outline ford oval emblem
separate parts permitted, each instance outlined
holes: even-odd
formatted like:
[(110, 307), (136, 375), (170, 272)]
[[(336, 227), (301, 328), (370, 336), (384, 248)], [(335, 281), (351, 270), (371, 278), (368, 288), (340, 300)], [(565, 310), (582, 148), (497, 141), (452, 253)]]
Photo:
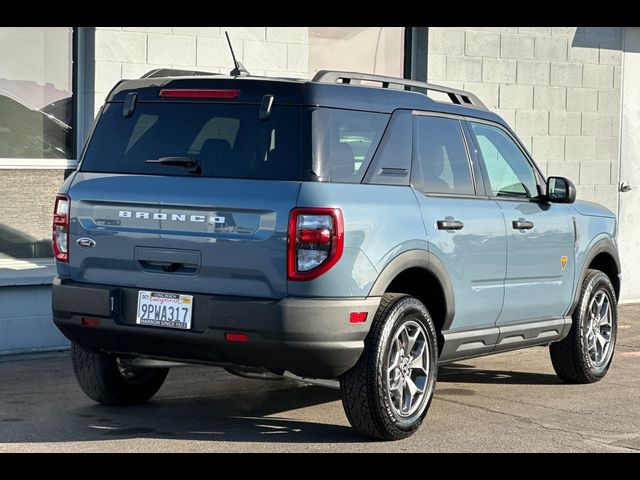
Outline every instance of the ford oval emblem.
[(81, 238), (80, 237), (77, 241), (78, 245), (84, 248), (91, 248), (95, 247), (96, 243), (93, 239), (85, 237)]

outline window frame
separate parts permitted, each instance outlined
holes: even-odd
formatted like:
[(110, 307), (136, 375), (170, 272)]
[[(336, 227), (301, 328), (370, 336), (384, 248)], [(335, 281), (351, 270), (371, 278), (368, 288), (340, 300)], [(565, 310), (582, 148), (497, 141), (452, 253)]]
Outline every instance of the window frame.
[(507, 135), (513, 141), (524, 157), (532, 169), (538, 189), (544, 191), (546, 184), (546, 178), (527, 150), (515, 134), (503, 125), (497, 122), (489, 120), (465, 116), (463, 121), (466, 126), (466, 132), (469, 137), (469, 142), (473, 147), (471, 155), (475, 157), (479, 170), (484, 182), (484, 192), (487, 197), (494, 200), (499, 200), (540, 203), (545, 201), (544, 196), (532, 197), (510, 196), (505, 195), (497, 196), (491, 191), (490, 182), (488, 174), (479, 144), (471, 123), (478, 123), (497, 128)]
[(79, 87), (80, 81), (79, 73), (80, 63), (84, 64), (84, 60), (81, 55), (81, 36), (78, 31), (81, 27), (71, 27), (71, 33), (72, 37), (71, 42), (72, 75), (71, 92), (72, 98), (71, 102), (73, 115), (71, 127), (72, 129), (72, 137), (71, 141), (73, 158), (63, 159), (29, 158), (0, 158), (0, 170), (65, 170), (72, 171), (76, 169), (78, 165), (78, 114), (80, 107), (80, 98), (77, 93)]
[[(409, 181), (410, 186), (417, 192), (429, 197), (452, 198), (482, 198), (487, 196), (484, 193), (484, 181), (482, 177), (476, 174), (477, 165), (476, 161), (471, 153), (465, 128), (465, 117), (460, 115), (451, 114), (442, 112), (414, 110), (412, 112), (412, 141), (411, 164), (411, 169)], [(426, 192), (416, 186), (413, 175), (416, 170), (418, 160), (417, 156), (418, 128), (419, 117), (425, 117), (425, 116), (456, 120), (459, 126), (461, 136), (464, 146), (471, 177), (474, 193), (465, 194), (461, 193), (448, 193)]]

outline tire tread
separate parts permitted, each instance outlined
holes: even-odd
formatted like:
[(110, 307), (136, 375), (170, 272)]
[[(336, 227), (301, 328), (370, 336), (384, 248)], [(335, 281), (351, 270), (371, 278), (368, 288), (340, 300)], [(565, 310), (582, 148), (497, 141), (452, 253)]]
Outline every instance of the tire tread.
[[(422, 418), (409, 430), (399, 430), (385, 415), (377, 414), (384, 401), (385, 392), (381, 389), (374, 387), (385, 381), (380, 372), (376, 367), (377, 360), (382, 354), (383, 343), (377, 341), (386, 329), (390, 330), (393, 325), (386, 321), (397, 308), (403, 308), (402, 302), (405, 298), (418, 301), (413, 297), (400, 293), (385, 293), (382, 298), (378, 309), (374, 317), (370, 331), (365, 340), (365, 347), (362, 355), (356, 365), (342, 376), (340, 380), (342, 400), (345, 413), (349, 422), (355, 430), (364, 435), (381, 440), (396, 440), (408, 437), (417, 430), (422, 422)], [(435, 339), (435, 330), (425, 307), (428, 320), (427, 325)]]
[[(604, 377), (608, 368), (605, 368), (602, 375), (594, 375), (583, 360), (582, 343), (583, 343), (581, 326), (583, 310), (587, 307), (591, 297), (591, 292), (598, 281), (603, 279), (614, 304), (609, 307), (615, 308), (617, 303), (613, 286), (609, 278), (600, 270), (588, 269), (582, 284), (579, 300), (573, 312), (571, 330), (563, 340), (550, 344), (550, 355), (553, 367), (557, 375), (566, 382), (578, 384), (594, 383)], [(612, 321), (617, 322), (617, 314)], [(613, 357), (612, 355), (609, 366)]]
[(169, 368), (154, 368), (152, 373), (146, 381), (138, 385), (133, 385), (124, 380), (118, 370), (115, 357), (103, 353), (86, 350), (76, 344), (72, 344), (72, 361), (74, 373), (81, 388), (88, 397), (99, 403), (107, 405), (133, 405), (143, 403), (150, 399), (160, 388), (164, 382), (168, 373)]

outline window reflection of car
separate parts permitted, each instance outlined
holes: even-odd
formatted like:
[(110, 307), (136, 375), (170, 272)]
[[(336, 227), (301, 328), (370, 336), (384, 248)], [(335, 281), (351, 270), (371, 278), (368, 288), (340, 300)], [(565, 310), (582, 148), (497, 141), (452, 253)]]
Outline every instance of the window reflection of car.
[(72, 106), (72, 97), (65, 97), (42, 107), (40, 110), (44, 113), (54, 118), (54, 120), (61, 122), (70, 130), (72, 122), (73, 109)]
[[(52, 115), (65, 110), (63, 99), (46, 106), (41, 110), (26, 104), (15, 96), (4, 90), (0, 90), (0, 158), (69, 158), (71, 153), (71, 127), (66, 123)], [(47, 108), (53, 113), (47, 113)]]

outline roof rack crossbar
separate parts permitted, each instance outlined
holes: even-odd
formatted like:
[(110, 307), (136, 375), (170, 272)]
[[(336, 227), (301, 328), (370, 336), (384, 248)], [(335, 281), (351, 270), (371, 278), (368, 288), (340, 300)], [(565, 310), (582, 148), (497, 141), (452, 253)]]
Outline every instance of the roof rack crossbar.
[(389, 88), (389, 85), (401, 85), (407, 87), (415, 87), (423, 90), (439, 92), (447, 95), (453, 104), (468, 106), (472, 106), (484, 110), (488, 110), (482, 101), (475, 95), (469, 92), (442, 86), (414, 80), (378, 75), (356, 72), (321, 70), (313, 77), (312, 82), (351, 84), (353, 80), (362, 81), (368, 81), (381, 83), (383, 88)]

